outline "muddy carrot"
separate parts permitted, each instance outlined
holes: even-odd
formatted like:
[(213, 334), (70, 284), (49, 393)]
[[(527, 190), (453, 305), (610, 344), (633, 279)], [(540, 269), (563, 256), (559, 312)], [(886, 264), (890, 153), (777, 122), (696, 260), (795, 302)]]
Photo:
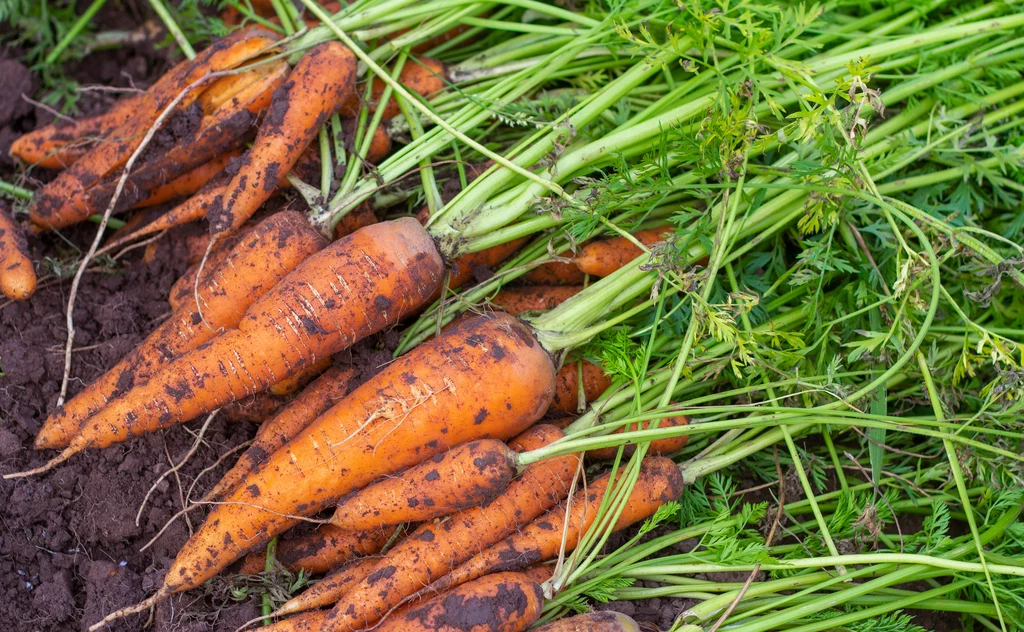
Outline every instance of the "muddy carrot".
[[(460, 511), (441, 521), (425, 523), (386, 554), (375, 571), (346, 594), (331, 611), (333, 630), (356, 630), (375, 624), (402, 602), (477, 553), (506, 537), (566, 497), (579, 464), (575, 454), (543, 460), (528, 467), (509, 486), (505, 492), (486, 505)], [(543, 425), (532, 428), (511, 442), (524, 451), (539, 448), (565, 436), (558, 429)]]
[[(625, 237), (615, 237), (592, 242), (582, 247), (578, 255), (574, 259), (574, 263), (582, 272), (600, 277), (607, 276), (624, 266), (643, 253), (639, 248)], [(665, 240), (673, 235), (673, 229), (670, 225), (637, 231), (633, 236), (646, 247)]]
[[(216, 42), (199, 54), (195, 59), (182, 62), (167, 73), (148, 90), (141, 94), (129, 120), (111, 132), (108, 142), (98, 144), (39, 192), (29, 218), (38, 230), (60, 228), (86, 219), (91, 212), (87, 191), (104, 177), (125, 164), (138, 147), (146, 133), (167, 106), (173, 102), (181, 92), (212, 72), (230, 69), (265, 51), (277, 42), (277, 35), (261, 29), (242, 29)], [(176, 107), (183, 109), (189, 107), (199, 95), (201, 86), (190, 89)]]
[(536, 286), (504, 288), (489, 300), (491, 304), (512, 315), (519, 315), (529, 311), (543, 311), (552, 309), (566, 300), (583, 290), (583, 286), (559, 286)]
[(151, 191), (147, 197), (135, 205), (138, 209), (161, 204), (175, 198), (190, 196), (196, 193), (211, 180), (223, 171), (230, 160), (240, 157), (242, 152), (239, 148), (229, 151), (169, 182)]
[(636, 621), (624, 614), (611, 611), (602, 611), (583, 614), (571, 617), (566, 617), (534, 629), (533, 632), (640, 632), (640, 628)]
[(310, 382), (317, 378), (332, 365), (332, 361), (331, 357), (327, 356), (312, 364), (300, 372), (273, 385), (267, 391), (276, 395), (288, 395), (293, 394), (301, 390)]
[(339, 239), (354, 232), (359, 229), (372, 224), (377, 223), (378, 220), (371, 205), (363, 203), (351, 212), (347, 214), (336, 224), (334, 234), (334, 239)]
[(558, 371), (558, 380), (555, 397), (552, 403), (551, 412), (562, 414), (578, 413), (580, 376), (582, 376), (583, 392), (587, 402), (597, 399), (611, 384), (611, 380), (600, 367), (586, 360), (569, 361)]
[[(273, 615), (282, 616), (333, 605), (339, 600), (355, 585), (371, 573), (380, 561), (378, 557), (364, 557), (352, 561), (331, 571), (325, 578), (283, 604)], [(324, 611), (324, 617), (328, 614)]]
[(26, 300), (34, 293), (36, 286), (36, 274), (29, 255), (26, 239), (20, 227), (11, 217), (1, 203), (0, 206), (0, 291), (9, 298), (15, 300)]
[(280, 177), (288, 173), (327, 119), (354, 89), (356, 66), (355, 55), (340, 42), (332, 41), (315, 46), (299, 60), (284, 85), (276, 91), (253, 146), (247, 154), (239, 171), (232, 179), (220, 201), (215, 201), (207, 213), (212, 235), (225, 234), (240, 227), (272, 194)]
[[(552, 510), (501, 542), (479, 554), (436, 583), (433, 589), (442, 590), (498, 571), (517, 570), (553, 558), (562, 550), (569, 552), (574, 550), (582, 537), (592, 526), (609, 484), (610, 476), (606, 474), (577, 492), (570, 504), (567, 526), (565, 504)], [(673, 460), (663, 457), (647, 457), (642, 463), (636, 483), (613, 529), (618, 530), (650, 516), (664, 503), (678, 498), (683, 486), (682, 476)]]
[[(553, 261), (538, 266), (529, 271), (523, 278), (530, 283), (545, 285), (579, 285), (585, 281), (586, 276), (573, 261)], [(558, 254), (561, 257), (572, 258), (573, 254), (570, 250)]]
[(501, 441), (485, 439), (464, 444), (444, 453), (436, 455), (422, 463), (392, 477), (387, 477), (340, 500), (337, 508), (331, 519), (331, 523), (345, 529), (358, 530), (424, 521), (488, 502), (505, 490), (515, 473), (516, 465), (514, 453)]
[[(379, 553), (395, 534), (396, 528), (374, 529), (358, 532), (342, 529), (332, 525), (324, 525), (307, 535), (292, 539), (281, 539), (278, 544), (276, 557), (277, 561), (284, 569), (294, 573), (303, 570), (308, 574), (323, 574), (355, 558)], [(243, 574), (256, 574), (262, 571), (265, 565), (265, 557), (262, 551), (250, 555), (244, 559), (239, 572)]]
[(258, 424), (275, 415), (288, 403), (290, 397), (274, 395), (269, 390), (253, 394), (247, 397), (228, 403), (220, 408), (220, 415), (229, 422), (243, 424)]
[[(650, 442), (647, 454), (656, 455), (670, 455), (684, 448), (688, 440), (688, 435), (682, 435), (675, 437), (661, 439)], [(587, 457), (594, 460), (613, 459), (617, 452), (618, 448), (602, 448), (585, 452)], [(662, 418), (657, 425), (658, 429), (663, 429), (688, 425), (689, 419), (684, 416)], [(645, 421), (638, 424), (631, 424), (618, 429), (612, 434), (618, 434), (628, 431), (646, 430), (652, 426), (652, 421)], [(630, 457), (635, 451), (635, 444), (630, 443), (623, 446), (623, 457)]]
[[(379, 125), (375, 128), (369, 149), (366, 155), (361, 158), (372, 165), (379, 164), (387, 157), (391, 150), (392, 146), (392, 141), (385, 129), (384, 125)], [(342, 130), (344, 135), (345, 145), (346, 149), (351, 152), (354, 151), (353, 143), (355, 139), (357, 128), (357, 119), (351, 118), (342, 119)]]
[(327, 615), (327, 610), (317, 611), (305, 612), (296, 616), (280, 620), (268, 626), (257, 628), (262, 632), (318, 632)]
[(131, 233), (117, 239), (114, 243), (119, 244), (134, 240), (192, 222), (197, 221), (205, 217), (208, 209), (214, 202), (220, 199), (227, 186), (227, 178), (217, 176), (208, 182), (191, 197), (145, 226)]
[(251, 445), (238, 461), (206, 495), (203, 501), (215, 501), (220, 499), (265, 461), (269, 456), (296, 436), (320, 415), (341, 400), (352, 389), (355, 372), (354, 368), (331, 368), (313, 382), (276, 415), (262, 424)]
[[(325, 246), (325, 241), (297, 212), (282, 212), (269, 217), (233, 249), (199, 289), (199, 305), (193, 300), (187, 301), (166, 321), (120, 362), (48, 418), (36, 439), (36, 448), (66, 447), (87, 418), (97, 413), (113, 400), (129, 392), (176, 358), (211, 340), (223, 329), (235, 327), (250, 305), (305, 259)], [(161, 389), (170, 383), (152, 384)]]
[[(410, 92), (425, 97), (443, 89), (446, 85), (447, 69), (444, 63), (431, 58), (422, 57), (415, 59), (411, 59), (404, 64), (396, 80)], [(343, 117), (350, 118), (357, 116), (360, 111), (365, 90), (360, 88), (352, 93), (341, 106), (339, 112)], [(375, 112), (385, 88), (384, 82), (374, 76), (370, 101), (366, 104), (371, 112)], [(396, 100), (392, 97), (384, 107), (383, 117), (387, 119), (392, 118), (401, 112)]]

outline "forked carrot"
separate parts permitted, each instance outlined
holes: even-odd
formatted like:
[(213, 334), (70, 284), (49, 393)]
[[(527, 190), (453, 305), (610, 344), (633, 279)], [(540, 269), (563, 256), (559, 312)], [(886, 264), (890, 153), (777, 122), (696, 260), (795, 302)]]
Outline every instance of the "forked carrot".
[(458, 446), (447, 452), (439, 454), (397, 475), (385, 478), (341, 499), (330, 523), (345, 529), (360, 530), (423, 521), (447, 515), (459, 510), (487, 503), (502, 492), (508, 485), (516, 470), (515, 455), (502, 441), (483, 439)]
[[(650, 442), (647, 454), (663, 456), (673, 454), (684, 448), (688, 441), (688, 435), (681, 435), (677, 437), (661, 439)], [(657, 426), (660, 430), (687, 425), (689, 420), (684, 416), (674, 416), (661, 419)], [(603, 448), (587, 451), (586, 456), (593, 460), (613, 459), (617, 452), (618, 448)], [(611, 434), (619, 434), (626, 431), (646, 430), (652, 426), (652, 421), (646, 421), (621, 427)], [(623, 457), (630, 457), (635, 451), (636, 445), (632, 443), (623, 445)]]
[[(386, 554), (375, 571), (346, 594), (332, 610), (333, 630), (358, 630), (376, 623), (405, 600), (474, 555), (511, 534), (566, 497), (579, 464), (577, 455), (566, 455), (541, 461), (526, 468), (520, 477), (514, 480), (504, 493), (486, 505), (463, 510), (442, 521), (425, 523)], [(558, 429), (544, 425), (534, 427), (511, 442), (524, 450), (540, 448), (564, 436)]]
[[(304, 591), (283, 604), (278, 610), (274, 612), (274, 616), (284, 616), (332, 605), (342, 598), (351, 588), (370, 574), (380, 561), (376, 556), (359, 558), (331, 571), (327, 576)], [(324, 617), (328, 614), (324, 611)]]
[(151, 191), (145, 199), (135, 205), (136, 208), (144, 208), (160, 204), (176, 198), (190, 196), (196, 193), (211, 180), (223, 171), (228, 164), (230, 160), (240, 157), (242, 152), (239, 148), (224, 153), (208, 162)]
[[(624, 266), (642, 254), (641, 250), (627, 238), (620, 236), (592, 242), (583, 246), (573, 261), (580, 271), (599, 277), (607, 276)], [(637, 241), (647, 246), (663, 241), (673, 234), (673, 229), (670, 225), (637, 231), (633, 235)]]
[(491, 304), (512, 315), (519, 315), (529, 311), (543, 311), (552, 309), (566, 300), (583, 290), (583, 286), (574, 285), (570, 286), (541, 286), (514, 287), (503, 288), (490, 300)]
[(592, 401), (601, 395), (611, 384), (611, 380), (600, 367), (586, 360), (569, 361), (558, 371), (556, 394), (551, 406), (551, 412), (559, 414), (576, 414), (579, 410), (580, 382), (582, 382), (583, 391), (586, 401)]
[[(285, 570), (295, 573), (302, 569), (308, 574), (323, 574), (355, 558), (379, 553), (395, 534), (396, 528), (374, 529), (359, 532), (342, 529), (332, 525), (324, 525), (308, 535), (292, 539), (281, 539), (278, 544), (276, 556), (277, 561)], [(250, 555), (244, 559), (239, 572), (243, 574), (256, 574), (264, 570), (265, 557), (262, 551)]]
[(533, 632), (640, 632), (640, 627), (634, 619), (622, 613), (611, 611), (602, 611), (582, 614), (571, 617), (566, 617), (534, 629)]
[[(97, 413), (113, 400), (129, 392), (176, 358), (211, 340), (222, 330), (235, 327), (251, 304), (305, 259), (325, 246), (325, 240), (298, 213), (289, 211), (272, 215), (231, 250), (199, 290), (199, 305), (194, 299), (185, 303), (141, 344), (92, 384), (51, 414), (36, 437), (36, 448), (58, 448), (68, 446), (84, 421)], [(170, 383), (152, 385), (161, 389)]]
[(1, 202), (0, 204), (0, 291), (9, 298), (15, 300), (24, 300), (28, 298), (34, 293), (37, 281), (35, 271), (29, 255), (26, 239), (20, 227), (10, 216)]
[[(522, 569), (557, 556), (560, 551), (570, 552), (574, 550), (582, 537), (592, 526), (607, 489), (610, 479), (606, 474), (579, 490), (571, 500), (567, 523), (565, 504), (552, 510), (501, 542), (477, 555), (432, 586), (436, 590), (444, 590), (495, 572)], [(612, 529), (618, 530), (651, 516), (664, 503), (678, 499), (683, 487), (682, 475), (673, 460), (662, 457), (647, 457), (641, 464), (639, 475), (623, 510)]]
[[(420, 57), (406, 61), (396, 80), (411, 93), (426, 97), (445, 88), (448, 73), (444, 63), (430, 58)], [(360, 85), (346, 100), (341, 106), (339, 111), (342, 117), (351, 118), (357, 116), (362, 108), (365, 89)], [(366, 104), (371, 113), (376, 111), (385, 88), (384, 82), (374, 76), (370, 101)], [(396, 99), (392, 97), (384, 107), (383, 118), (389, 119), (399, 114), (400, 110)]]
[(238, 172), (232, 179), (220, 201), (215, 201), (207, 213), (212, 235), (225, 234), (240, 227), (270, 196), (276, 188), (279, 178), (288, 173), (327, 119), (354, 90), (356, 67), (356, 56), (340, 42), (330, 41), (316, 46), (305, 54), (296, 64), (284, 85), (276, 91), (253, 146), (246, 155)]

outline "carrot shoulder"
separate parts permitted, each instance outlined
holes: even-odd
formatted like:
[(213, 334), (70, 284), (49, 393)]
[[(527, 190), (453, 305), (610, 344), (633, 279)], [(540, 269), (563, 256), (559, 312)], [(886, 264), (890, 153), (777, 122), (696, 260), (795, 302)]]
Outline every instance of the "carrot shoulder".
[(9, 298), (15, 300), (24, 300), (28, 298), (34, 293), (37, 281), (35, 271), (28, 253), (27, 242), (21, 228), (10, 216), (4, 208), (0, 205), (0, 291)]

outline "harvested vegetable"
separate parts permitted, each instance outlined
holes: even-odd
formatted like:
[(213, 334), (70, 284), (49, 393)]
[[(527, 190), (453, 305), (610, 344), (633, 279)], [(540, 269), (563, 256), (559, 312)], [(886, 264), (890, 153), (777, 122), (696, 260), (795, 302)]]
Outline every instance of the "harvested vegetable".
[(15, 300), (26, 300), (34, 293), (37, 281), (34, 267), (30, 258), (26, 239), (19, 225), (10, 217), (4, 205), (0, 205), (0, 291), (9, 298)]
[(586, 360), (568, 361), (558, 372), (556, 394), (551, 406), (551, 411), (560, 414), (568, 414), (580, 412), (580, 389), (581, 385), (586, 402), (594, 400), (610, 387), (611, 380), (600, 367)]
[(583, 614), (571, 617), (566, 617), (534, 629), (536, 632), (640, 632), (640, 628), (636, 621), (624, 614), (611, 611), (602, 611)]
[[(333, 605), (343, 597), (351, 588), (370, 574), (377, 566), (379, 559), (375, 557), (366, 557), (356, 559), (333, 570), (325, 577), (285, 603), (273, 615), (282, 616)], [(323, 614), (326, 619), (327, 610)]]
[[(283, 539), (277, 544), (276, 560), (287, 571), (297, 573), (301, 570), (309, 574), (322, 574), (340, 566), (355, 558), (379, 553), (395, 534), (396, 528), (382, 529), (374, 529), (358, 532), (342, 529), (332, 525), (324, 525), (308, 535), (291, 539)], [(263, 571), (266, 559), (262, 551), (244, 558), (239, 571), (243, 574), (256, 574)]]
[[(443, 89), (446, 85), (447, 69), (441, 61), (423, 57), (411, 59), (404, 64), (396, 80), (412, 93), (425, 97)], [(339, 112), (344, 117), (350, 118), (358, 115), (363, 104), (361, 100), (366, 91), (361, 87), (351, 94), (340, 108)], [(373, 80), (372, 97), (367, 105), (372, 113), (379, 107), (379, 102), (384, 90), (384, 82), (375, 77)], [(384, 107), (383, 118), (388, 119), (400, 114), (400, 109), (393, 96)]]
[(545, 311), (553, 308), (581, 291), (583, 286), (556, 286), (535, 286), (504, 288), (489, 300), (491, 304), (512, 315), (518, 315), (531, 311)]
[[(647, 454), (663, 456), (674, 454), (686, 446), (688, 439), (688, 435), (681, 435), (676, 437), (655, 440), (650, 442)], [(674, 416), (659, 419), (657, 427), (662, 429), (683, 426), (689, 424), (689, 419), (685, 416)], [(614, 458), (619, 448), (602, 448), (587, 451), (586, 456), (591, 459), (598, 460)], [(651, 429), (654, 424), (650, 421), (645, 421), (638, 424), (631, 424), (619, 428), (613, 434)], [(629, 457), (635, 452), (636, 444), (630, 443), (623, 445), (623, 457)]]

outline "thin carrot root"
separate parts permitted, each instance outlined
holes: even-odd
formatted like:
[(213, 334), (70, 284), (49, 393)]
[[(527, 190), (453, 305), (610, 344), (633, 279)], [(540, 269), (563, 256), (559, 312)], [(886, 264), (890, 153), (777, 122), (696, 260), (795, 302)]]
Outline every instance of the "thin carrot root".
[[(688, 435), (679, 435), (681, 436), (652, 441), (649, 445), (647, 454), (662, 456), (674, 454), (685, 447), (688, 441)], [(602, 448), (585, 452), (588, 459), (601, 460), (613, 459), (618, 452), (618, 448)], [(662, 418), (656, 428), (663, 429), (684, 426), (688, 424), (688, 418), (684, 416)], [(650, 429), (654, 423), (650, 421), (644, 421), (638, 424), (631, 424), (627, 427), (621, 427), (612, 434), (618, 434), (625, 432)], [(635, 452), (636, 444), (629, 443), (623, 446), (623, 457), (629, 457)]]
[(419, 522), (446, 515), (459, 510), (489, 502), (506, 488), (515, 473), (516, 465), (514, 453), (502, 442), (494, 440), (480, 440), (461, 445), (446, 453), (439, 454), (393, 477), (388, 477), (340, 500), (336, 511), (331, 519), (332, 524), (345, 529), (360, 530), (412, 522)]
[(35, 292), (37, 281), (35, 270), (30, 258), (26, 239), (20, 227), (7, 212), (2, 204), (0, 204), (0, 291), (9, 298), (15, 300), (26, 300)]
[[(583, 247), (573, 261), (581, 272), (600, 277), (607, 276), (629, 263), (642, 254), (642, 250), (626, 238), (621, 236), (593, 242)], [(673, 234), (674, 230), (670, 225), (638, 231), (633, 235), (638, 241), (648, 247), (665, 240)]]
[(227, 422), (241, 424), (258, 424), (275, 415), (289, 402), (290, 397), (276, 395), (267, 390), (224, 404), (220, 410)]
[(533, 632), (640, 632), (640, 627), (635, 620), (624, 614), (611, 611), (604, 611), (581, 614), (576, 616), (563, 618), (535, 629)]
[(133, 232), (117, 238), (105, 247), (107, 251), (126, 243), (204, 218), (209, 207), (220, 198), (227, 186), (227, 179), (219, 176), (208, 182), (191, 197), (145, 226)]
[[(540, 265), (529, 271), (523, 278), (528, 282), (541, 285), (580, 285), (586, 280), (586, 274), (572, 261), (552, 261)], [(557, 256), (571, 259), (573, 253), (569, 251), (562, 252)]]
[[(381, 528), (357, 532), (344, 529), (331, 525), (324, 525), (312, 533), (303, 537), (278, 541), (277, 562), (287, 571), (296, 573), (302, 570), (309, 574), (322, 574), (338, 567), (355, 558), (379, 553), (396, 533), (396, 528)], [(257, 574), (263, 571), (265, 563), (263, 553), (251, 554), (244, 559), (239, 570), (240, 574)]]
[(551, 406), (550, 411), (561, 414), (574, 414), (580, 412), (580, 382), (582, 381), (583, 394), (586, 402), (592, 401), (601, 395), (611, 384), (611, 380), (600, 367), (586, 360), (568, 362), (559, 370), (556, 394)]
[(274, 94), (269, 109), (252, 148), (246, 155), (239, 172), (233, 177), (220, 201), (215, 201), (207, 213), (212, 235), (220, 235), (236, 230), (266, 201), (277, 187), (278, 178), (289, 172), (326, 120), (352, 91), (355, 83), (356, 59), (353, 53), (339, 42), (332, 41), (315, 46), (300, 59), (284, 84)]
[[(283, 616), (332, 605), (341, 599), (351, 588), (370, 574), (378, 564), (381, 558), (373, 557), (367, 557), (354, 560), (330, 572), (326, 577), (284, 604), (275, 612), (275, 616)], [(326, 611), (322, 614), (326, 617)]]

